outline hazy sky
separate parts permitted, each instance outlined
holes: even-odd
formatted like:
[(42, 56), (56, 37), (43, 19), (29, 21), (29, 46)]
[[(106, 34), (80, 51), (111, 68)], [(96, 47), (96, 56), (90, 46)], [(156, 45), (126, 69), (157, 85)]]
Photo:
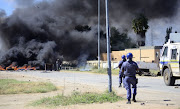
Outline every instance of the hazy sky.
[(0, 0), (0, 8), (6, 11), (6, 14), (9, 15), (11, 14), (15, 7), (15, 4), (14, 0)]
[[(25, 0), (4, 0), (0, 0), (0, 9), (6, 10), (5, 11), (7, 16), (11, 15), (14, 9), (20, 7), (25, 6), (30, 4), (23, 4), (23, 2), (21, 1), (27, 1)], [(39, 2), (37, 1), (42, 1), (44, 0), (26, 0), (28, 1), (30, 2), (28, 3)], [(48, 1), (50, 0), (45, 0)]]

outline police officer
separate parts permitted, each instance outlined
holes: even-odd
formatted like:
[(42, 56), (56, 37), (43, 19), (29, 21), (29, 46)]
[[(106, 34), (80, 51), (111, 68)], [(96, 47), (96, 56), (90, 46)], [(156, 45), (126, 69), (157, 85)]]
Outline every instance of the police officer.
[(57, 59), (56, 62), (56, 71), (59, 71), (59, 67), (60, 67), (59, 63), (59, 59)]
[(136, 101), (135, 97), (137, 93), (137, 88), (136, 84), (137, 84), (136, 74), (136, 70), (138, 70), (138, 66), (136, 62), (132, 61), (133, 55), (132, 53), (129, 53), (125, 56), (127, 57), (127, 61), (123, 63), (122, 68), (121, 66), (121, 71), (125, 77), (123, 81), (125, 85), (125, 87), (127, 91), (127, 97), (128, 101), (127, 104), (131, 104), (131, 86), (132, 84), (133, 95), (133, 99), (132, 99), (135, 103)]
[[(118, 67), (120, 68), (118, 69), (121, 69), (122, 64), (126, 61), (126, 56), (124, 55), (123, 54), (121, 58), (123, 59), (119, 62)], [(122, 81), (123, 76), (121, 70), (120, 70), (119, 71), (119, 87), (121, 87)], [(124, 84), (123, 85), (124, 87)]]

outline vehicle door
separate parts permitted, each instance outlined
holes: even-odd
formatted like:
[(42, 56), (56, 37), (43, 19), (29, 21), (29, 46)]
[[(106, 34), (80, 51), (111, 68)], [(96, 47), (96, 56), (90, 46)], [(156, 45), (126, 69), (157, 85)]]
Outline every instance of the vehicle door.
[(178, 56), (179, 52), (177, 46), (173, 46), (170, 50), (171, 54), (170, 52), (171, 56), (170, 57), (170, 62), (169, 63), (171, 67), (171, 70), (174, 76), (178, 74), (179, 72), (179, 54)]
[(168, 59), (169, 61), (168, 56), (168, 46), (164, 46), (162, 50), (162, 52), (160, 58), (160, 71), (162, 71), (162, 69), (163, 65), (168, 64)]

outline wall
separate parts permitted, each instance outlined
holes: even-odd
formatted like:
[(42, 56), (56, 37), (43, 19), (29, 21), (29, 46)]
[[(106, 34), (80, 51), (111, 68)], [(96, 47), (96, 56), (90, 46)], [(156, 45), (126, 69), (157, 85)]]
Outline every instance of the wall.
[[(112, 61), (119, 61), (121, 60), (121, 56), (124, 55), (125, 55), (130, 52), (133, 53), (133, 60), (136, 61), (151, 62), (159, 63), (159, 60), (157, 56), (156, 58), (156, 54), (158, 51), (160, 55), (160, 49), (163, 47), (159, 46), (150, 46), (148, 47), (143, 47), (131, 49), (127, 49), (120, 51), (112, 51), (111, 56)], [(106, 53), (102, 53), (104, 54), (101, 54), (102, 60), (103, 61), (107, 61), (107, 57)]]

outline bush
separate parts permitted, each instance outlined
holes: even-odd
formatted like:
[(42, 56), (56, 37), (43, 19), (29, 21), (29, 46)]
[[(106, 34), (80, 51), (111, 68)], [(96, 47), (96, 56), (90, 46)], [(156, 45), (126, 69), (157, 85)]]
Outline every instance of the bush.
[(110, 93), (106, 92), (101, 94), (95, 93), (89, 93), (89, 92), (81, 94), (82, 93), (77, 92), (73, 92), (71, 96), (67, 96), (59, 95), (53, 97), (43, 98), (39, 100), (32, 103), (31, 105), (36, 106), (40, 105), (51, 106), (58, 106), (62, 105), (63, 106), (75, 104), (90, 104), (95, 103), (112, 102), (116, 102), (120, 100), (121, 100), (123, 99), (119, 96), (118, 96), (113, 92)]

